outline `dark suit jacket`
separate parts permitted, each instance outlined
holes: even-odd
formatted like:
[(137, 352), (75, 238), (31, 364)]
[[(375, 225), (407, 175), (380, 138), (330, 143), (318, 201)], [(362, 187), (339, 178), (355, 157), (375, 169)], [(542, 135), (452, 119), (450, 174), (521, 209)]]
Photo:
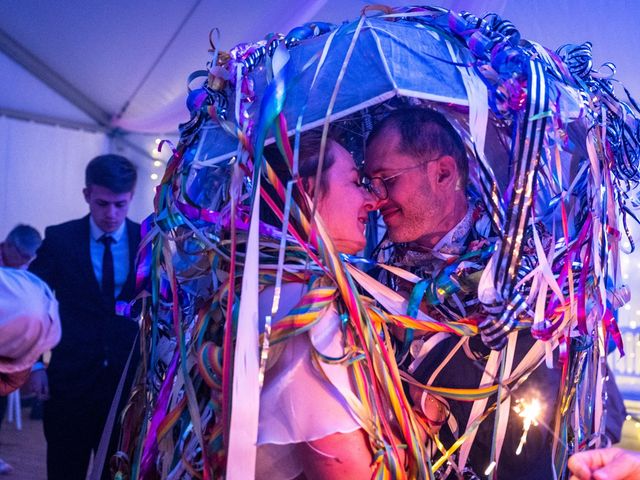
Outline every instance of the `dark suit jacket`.
[[(54, 291), (59, 303), (62, 328), (62, 340), (53, 351), (48, 373), (52, 398), (60, 397), (73, 398), (86, 396), (88, 392), (107, 392), (115, 387), (119, 379), (138, 331), (137, 323), (127, 318), (115, 315), (102, 297), (99, 285), (94, 273), (90, 253), (90, 224), (88, 215), (80, 219), (49, 227), (45, 231), (45, 237), (30, 270), (47, 282)], [(140, 225), (127, 219), (126, 223), (129, 246), (129, 270), (128, 277), (117, 300), (129, 301), (133, 298), (135, 285), (135, 258), (140, 238)]]
[[(531, 427), (528, 433), (527, 441), (520, 455), (515, 454), (523, 429), (523, 420), (511, 408), (503, 447), (498, 466), (497, 479), (540, 480), (553, 479), (551, 455), (553, 437), (551, 433), (543, 426)], [(513, 392), (512, 407), (518, 399), (523, 398), (529, 401), (536, 396), (542, 403), (544, 411), (541, 416), (546, 425), (553, 427), (553, 416), (561, 378), (561, 368), (548, 369), (544, 363), (531, 373), (526, 382)], [(476, 366), (460, 348), (434, 381), (433, 385), (454, 388), (478, 388), (485, 366), (485, 361), (478, 361)], [(479, 426), (467, 463), (480, 478), (487, 478), (482, 476), (488, 465), (493, 439), (495, 416), (492, 412)], [(414, 373), (414, 377), (425, 383), (458, 341), (458, 337), (452, 336), (436, 346), (427, 356)], [(459, 426), (459, 433), (464, 433), (474, 402), (449, 400), (450, 409)], [(528, 330), (519, 332), (514, 358), (514, 368), (525, 356), (535, 341)], [(472, 350), (486, 354), (490, 353), (478, 336), (469, 339)], [(448, 427), (443, 427), (439, 436), (448, 447), (455, 441)], [(497, 397), (493, 394), (487, 405), (495, 403)], [(456, 478), (453, 473), (449, 478)]]

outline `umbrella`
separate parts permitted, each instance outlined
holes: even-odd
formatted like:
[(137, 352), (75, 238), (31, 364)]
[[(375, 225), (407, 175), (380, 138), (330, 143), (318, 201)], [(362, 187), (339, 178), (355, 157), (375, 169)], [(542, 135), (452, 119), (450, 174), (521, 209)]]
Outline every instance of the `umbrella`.
[[(270, 44), (270, 50), (274, 50), (277, 43), (289, 43), (287, 70), (291, 72), (287, 82), (283, 113), (292, 130), (302, 116), (301, 131), (319, 126), (328, 118), (333, 121), (399, 95), (453, 105), (468, 106), (468, 94), (457, 63), (460, 57), (469, 59), (469, 53), (458, 45), (441, 30), (429, 25), (416, 28), (416, 23), (400, 20), (393, 22), (373, 16), (360, 22), (348, 23), (302, 41), (287, 41), (286, 37), (278, 38)], [(241, 66), (251, 71), (244, 78), (244, 86), (234, 82), (232, 68), (238, 64), (231, 61), (224, 72), (229, 81), (224, 90), (210, 93), (209, 103), (222, 103), (228, 120), (239, 123), (234, 117), (233, 105), (239, 96), (251, 96), (252, 102), (246, 109), (246, 114), (255, 118), (259, 112), (267, 89), (269, 70), (264, 61), (267, 49), (266, 42), (261, 42), (257, 48), (251, 49), (243, 45), (244, 55), (251, 66)], [(227, 159), (237, 153), (237, 138), (225, 131), (215, 119), (208, 121), (205, 127), (206, 135), (201, 148), (212, 161)], [(251, 93), (240, 90), (250, 84)], [(201, 108), (201, 103), (191, 107)]]

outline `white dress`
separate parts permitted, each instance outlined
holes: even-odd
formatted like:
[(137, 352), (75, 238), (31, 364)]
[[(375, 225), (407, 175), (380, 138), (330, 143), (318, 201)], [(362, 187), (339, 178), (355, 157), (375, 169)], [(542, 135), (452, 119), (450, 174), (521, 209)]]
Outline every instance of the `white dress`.
[[(313, 365), (312, 348), (331, 358), (341, 357), (344, 353), (343, 335), (340, 327), (341, 321), (335, 308), (331, 305), (314, 326), (307, 331), (285, 340), (282, 344), (274, 346), (275, 362), (267, 369), (261, 394), (256, 479), (285, 480), (294, 478), (302, 472), (302, 466), (295, 452), (296, 444), (316, 440), (335, 433), (349, 433), (358, 430), (360, 426), (351, 412), (340, 391), (353, 391), (347, 365), (322, 363), (323, 374)], [(274, 321), (283, 317), (295, 306), (306, 290), (306, 286), (299, 284), (286, 284), (283, 288), (279, 312)], [(260, 295), (260, 317), (270, 310), (273, 288), (267, 288)]]

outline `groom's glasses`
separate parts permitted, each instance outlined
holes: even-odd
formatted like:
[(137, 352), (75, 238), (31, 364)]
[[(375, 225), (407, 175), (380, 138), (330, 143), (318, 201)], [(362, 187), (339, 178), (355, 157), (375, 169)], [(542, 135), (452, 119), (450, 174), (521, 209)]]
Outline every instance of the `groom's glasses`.
[(443, 156), (440, 156), (426, 161), (410, 167), (399, 169), (393, 174), (385, 177), (377, 176), (372, 177), (364, 176), (362, 177), (361, 182), (362, 186), (382, 201), (387, 199), (389, 195), (389, 183), (398, 177), (409, 171), (422, 167), (433, 160), (437, 160)]

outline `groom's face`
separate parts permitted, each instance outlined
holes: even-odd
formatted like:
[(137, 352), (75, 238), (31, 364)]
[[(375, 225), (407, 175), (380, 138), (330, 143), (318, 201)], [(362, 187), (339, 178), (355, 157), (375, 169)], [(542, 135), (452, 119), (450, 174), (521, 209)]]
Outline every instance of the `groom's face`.
[(389, 129), (371, 143), (367, 148), (365, 164), (365, 173), (370, 177), (378, 177), (386, 179), (384, 182), (388, 198), (380, 199), (377, 204), (387, 228), (390, 239), (395, 242), (412, 242), (435, 231), (437, 222), (444, 210), (441, 204), (440, 196), (434, 191), (432, 166), (426, 163), (419, 167), (420, 161), (400, 151), (400, 134), (394, 129)]

